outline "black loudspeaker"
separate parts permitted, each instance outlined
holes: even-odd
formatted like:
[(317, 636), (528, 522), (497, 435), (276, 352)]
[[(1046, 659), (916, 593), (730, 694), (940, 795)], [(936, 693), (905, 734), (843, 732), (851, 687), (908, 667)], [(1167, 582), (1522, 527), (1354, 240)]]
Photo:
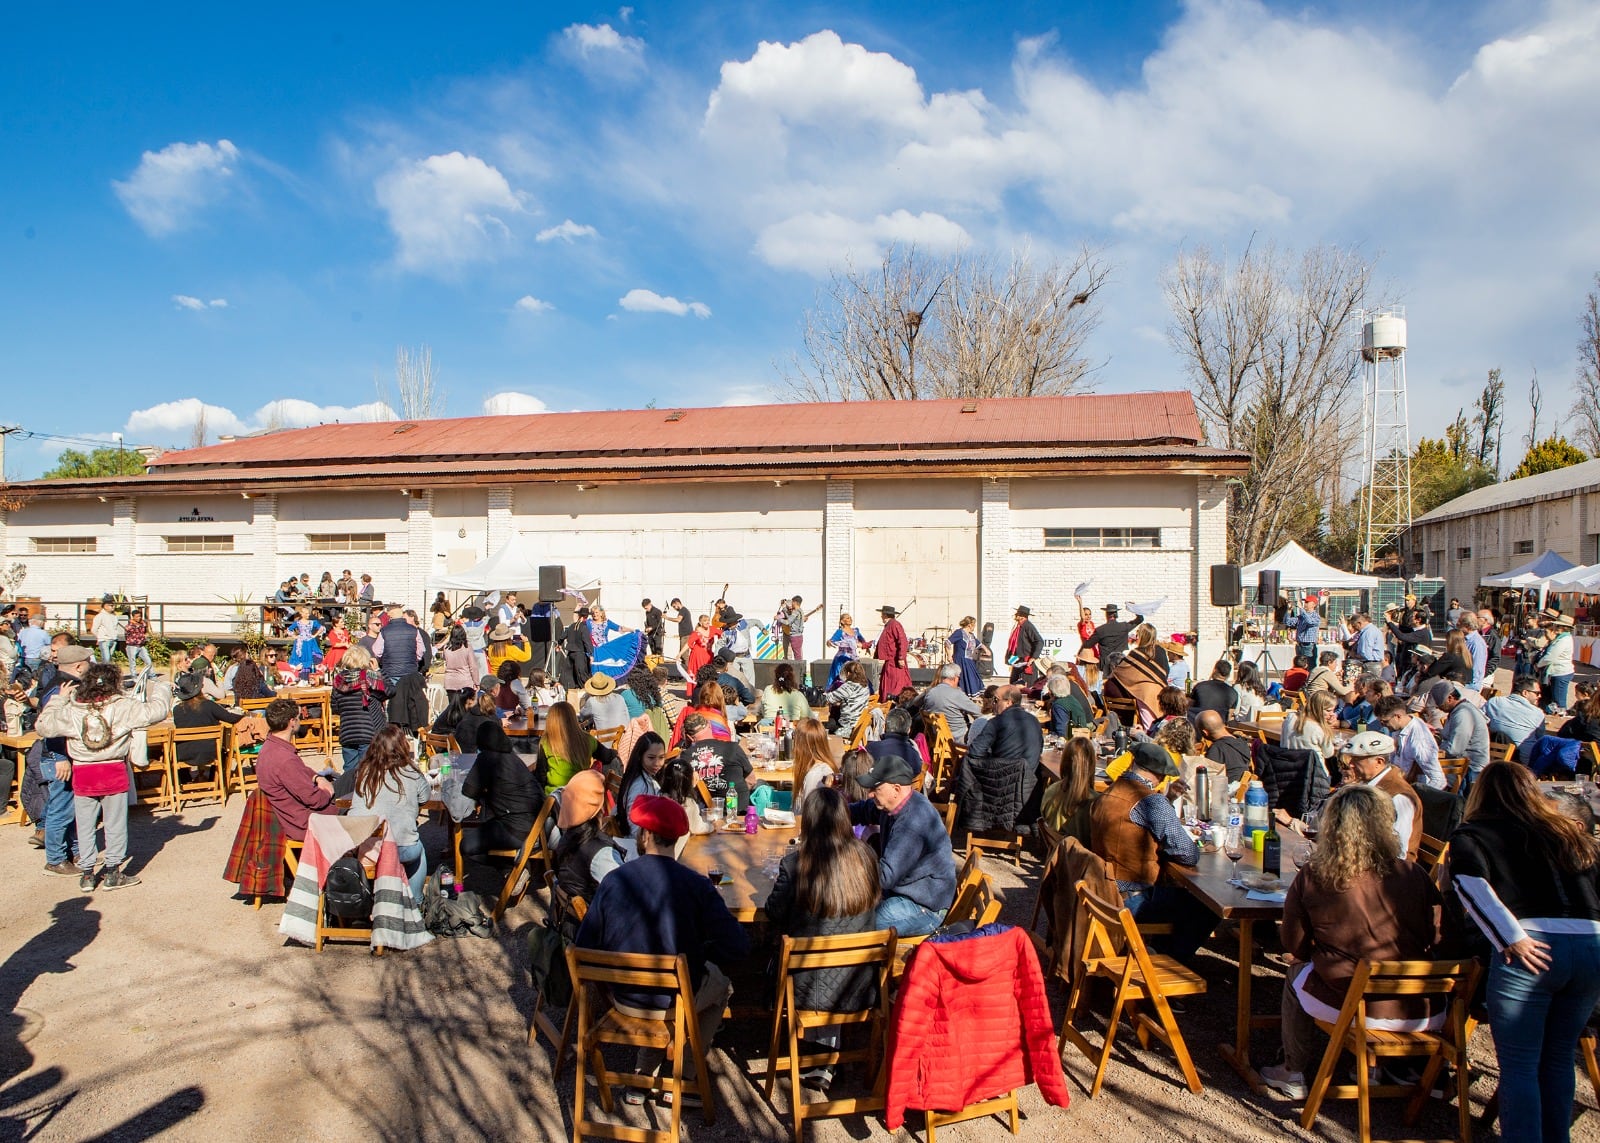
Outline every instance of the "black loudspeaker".
[(1218, 607), (1237, 607), (1243, 603), (1241, 572), (1238, 565), (1229, 564), (1211, 565), (1211, 605)]
[(535, 643), (548, 643), (552, 641), (552, 624), (549, 616), (530, 616), (529, 625), (530, 640)]
[(1265, 570), (1258, 573), (1257, 604), (1263, 606), (1275, 606), (1280, 592), (1280, 573), (1276, 570)]
[(544, 602), (558, 602), (562, 597), (562, 591), (566, 586), (565, 567), (558, 565), (544, 565), (539, 567), (539, 601)]

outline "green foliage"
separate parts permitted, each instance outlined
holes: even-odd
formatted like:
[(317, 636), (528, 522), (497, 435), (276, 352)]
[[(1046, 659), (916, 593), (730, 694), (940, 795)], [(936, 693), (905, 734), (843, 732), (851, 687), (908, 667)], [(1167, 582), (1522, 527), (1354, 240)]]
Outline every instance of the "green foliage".
[(158, 666), (165, 666), (170, 662), (171, 648), (163, 637), (151, 632), (147, 637), (145, 647), (153, 663)]
[(113, 448), (97, 448), (88, 453), (73, 449), (66, 449), (59, 454), (57, 464), (43, 474), (42, 479), (83, 479), (101, 477), (140, 475), (145, 471), (145, 458), (139, 451)]
[(1584, 462), (1589, 459), (1586, 454), (1561, 436), (1552, 436), (1537, 443), (1530, 449), (1516, 469), (1509, 475), (1510, 480), (1557, 470)]
[(1423, 438), (1419, 440), (1411, 459), (1412, 511), (1414, 518), (1468, 492), (1495, 482), (1494, 474), (1488, 467), (1478, 462), (1463, 433), (1451, 441), (1449, 430), (1457, 426), (1448, 426), (1446, 440)]

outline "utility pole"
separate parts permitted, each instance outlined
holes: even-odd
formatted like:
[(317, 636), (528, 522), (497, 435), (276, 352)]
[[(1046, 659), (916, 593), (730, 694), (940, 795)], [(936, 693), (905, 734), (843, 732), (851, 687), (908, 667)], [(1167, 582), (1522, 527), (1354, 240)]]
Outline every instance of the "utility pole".
[(0, 483), (6, 483), (7, 479), (5, 471), (5, 453), (6, 437), (21, 430), (21, 425), (0, 425)]

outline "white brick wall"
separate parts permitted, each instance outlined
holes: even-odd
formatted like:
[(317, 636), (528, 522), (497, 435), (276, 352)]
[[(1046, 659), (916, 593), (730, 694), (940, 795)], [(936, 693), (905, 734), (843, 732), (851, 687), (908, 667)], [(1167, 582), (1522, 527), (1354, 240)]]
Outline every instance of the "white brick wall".
[[(815, 627), (825, 627), (821, 638), (832, 632), (841, 612), (850, 610), (855, 591), (855, 541), (854, 482), (849, 480), (828, 480), (825, 489), (823, 540), (824, 548), (823, 571), (824, 610), (816, 619)], [(863, 617), (853, 616), (860, 626)]]
[(435, 570), (435, 546), (433, 510), (433, 495), (429, 490), (414, 491), (409, 499), (407, 549), (407, 570), (405, 578), (405, 598), (415, 606), (420, 616), (426, 617), (427, 610), (421, 603), (432, 598), (425, 585), (426, 580)]
[(978, 626), (980, 633), (985, 623), (993, 623), (998, 644), (997, 658), (1003, 658), (1003, 641), (1012, 626), (1011, 618), (1017, 606), (1028, 601), (1015, 595), (1017, 587), (1014, 581), (1013, 538), (1011, 524), (1011, 480), (1002, 478), (983, 481), (980, 489), (979, 532), (980, 553)]
[(512, 524), (514, 493), (512, 486), (491, 486), (488, 491), (488, 506), (487, 511), (488, 523), (487, 532), (488, 554), (493, 554), (508, 542), (512, 533)]

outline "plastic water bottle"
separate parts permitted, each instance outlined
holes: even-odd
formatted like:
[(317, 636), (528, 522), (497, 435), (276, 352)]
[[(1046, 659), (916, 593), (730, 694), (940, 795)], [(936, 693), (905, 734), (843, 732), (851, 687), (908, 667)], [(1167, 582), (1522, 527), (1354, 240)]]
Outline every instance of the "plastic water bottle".
[(759, 817), (757, 809), (753, 801), (747, 807), (745, 815), (744, 832), (748, 835), (755, 835), (759, 828)]
[(738, 798), (735, 789), (730, 785), (725, 798), (725, 820), (731, 824), (738, 818)]
[(1254, 846), (1256, 833), (1265, 833), (1268, 827), (1269, 814), (1268, 809), (1268, 797), (1263, 784), (1260, 780), (1252, 780), (1246, 796), (1244, 812), (1246, 834)]
[(1244, 808), (1243, 803), (1237, 800), (1230, 800), (1227, 821), (1227, 828), (1230, 836), (1235, 840), (1240, 839), (1242, 835)]

